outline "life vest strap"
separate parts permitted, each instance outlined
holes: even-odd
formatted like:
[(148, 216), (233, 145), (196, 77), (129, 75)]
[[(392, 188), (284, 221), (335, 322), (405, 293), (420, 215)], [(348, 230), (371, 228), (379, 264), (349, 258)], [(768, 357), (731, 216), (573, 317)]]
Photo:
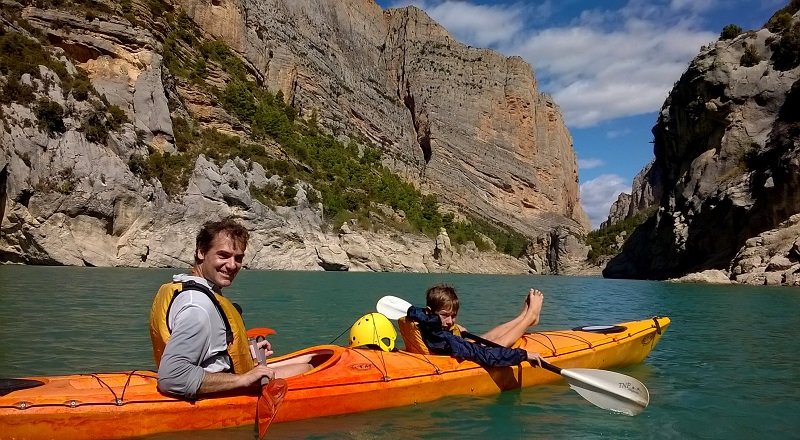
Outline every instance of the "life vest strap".
[(188, 280), (181, 282), (181, 289), (172, 296), (166, 313), (167, 327), (171, 334), (171, 329), (168, 318), (171, 307), (177, 296), (186, 291), (190, 290), (199, 291), (205, 294), (214, 305), (225, 325), (226, 339), (226, 344), (229, 345), (233, 342), (234, 338), (233, 332), (230, 324), (222, 308), (213, 291), (204, 285), (192, 280)]

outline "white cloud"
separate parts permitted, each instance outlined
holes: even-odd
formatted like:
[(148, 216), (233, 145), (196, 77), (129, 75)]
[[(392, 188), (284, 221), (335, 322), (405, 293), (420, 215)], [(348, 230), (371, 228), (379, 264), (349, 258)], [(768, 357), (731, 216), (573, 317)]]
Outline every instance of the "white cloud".
[(577, 128), (592, 126), (604, 121), (658, 111), (669, 91), (702, 45), (715, 41), (719, 33), (699, 30), (699, 13), (709, 12), (720, 0), (631, 0), (621, 9), (609, 10), (599, 7), (585, 10), (569, 24), (547, 28), (547, 18), (553, 15), (554, 9), (563, 6), (548, 0), (537, 6), (524, 2), (484, 5), (469, 1), (408, 0), (397, 2), (393, 6), (415, 5), (423, 9), (464, 43), (473, 46), (494, 48), (508, 55), (520, 55), (532, 65), (543, 90), (553, 96), (563, 112), (568, 126)]
[[(481, 47), (491, 47), (509, 40), (523, 31), (525, 26), (525, 6), (521, 4), (510, 4), (492, 6), (475, 4), (465, 1), (453, 1), (418, 0), (416, 1), (402, 1), (394, 3), (391, 7), (398, 7), (413, 5), (422, 9), (432, 18), (444, 27), (458, 39), (466, 44)], [(547, 11), (550, 7), (549, 1), (538, 8), (542, 11)]]
[(619, 130), (611, 130), (606, 133), (606, 137), (609, 139), (615, 139), (621, 137), (627, 136), (627, 135), (632, 133), (631, 129), (627, 128)]
[(593, 158), (587, 159), (578, 159), (578, 167), (585, 170), (597, 168), (605, 165), (605, 161), (601, 159)]
[(621, 30), (607, 32), (583, 25), (543, 30), (529, 36), (514, 49), (530, 62), (543, 79), (543, 88), (551, 90), (554, 98), (562, 109), (568, 125), (575, 127), (588, 127), (607, 120), (657, 111), (663, 103), (670, 89), (702, 45), (716, 39), (716, 34), (682, 28), (665, 28), (655, 23), (644, 23), (639, 20), (632, 20)]
[(671, 0), (669, 7), (674, 11), (682, 11), (703, 12), (711, 9), (715, 6), (716, 2), (713, 0)]
[(631, 188), (631, 184), (622, 177), (614, 174), (605, 174), (599, 176), (580, 185), (580, 193), (581, 203), (590, 220), (593, 229), (599, 228), (600, 223), (607, 220), (611, 204), (616, 201), (619, 195), (623, 192), (630, 192)]
[(432, 18), (441, 24), (452, 33), (480, 47), (489, 47), (505, 41), (520, 32), (524, 28), (523, 13), (517, 6), (496, 6), (474, 5), (466, 2), (454, 1), (447, 1), (426, 10)]

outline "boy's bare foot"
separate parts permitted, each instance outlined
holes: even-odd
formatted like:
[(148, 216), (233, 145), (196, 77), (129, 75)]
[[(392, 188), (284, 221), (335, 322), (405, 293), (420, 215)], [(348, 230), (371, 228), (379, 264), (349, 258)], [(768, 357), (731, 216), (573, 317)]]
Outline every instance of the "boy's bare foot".
[(536, 289), (530, 289), (528, 297), (526, 302), (528, 306), (526, 315), (530, 326), (538, 324), (543, 303), (543, 293)]

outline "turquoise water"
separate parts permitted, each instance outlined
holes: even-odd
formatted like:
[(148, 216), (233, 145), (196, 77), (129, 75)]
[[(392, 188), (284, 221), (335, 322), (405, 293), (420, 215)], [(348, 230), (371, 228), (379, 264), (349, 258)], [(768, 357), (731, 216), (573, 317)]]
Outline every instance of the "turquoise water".
[[(569, 439), (798, 438), (800, 434), (800, 371), (798, 367), (800, 290), (791, 288), (689, 285), (580, 277), (278, 272), (244, 271), (226, 294), (244, 307), (248, 326), (271, 326), (280, 332), (270, 339), (279, 355), (309, 345), (334, 342), (344, 344), (349, 326), (361, 315), (374, 310), (376, 300), (389, 293), (422, 304), (426, 286), (444, 281), (458, 288), (462, 304), (459, 322), (478, 333), (517, 314), (529, 286), (546, 291), (541, 330), (617, 322), (666, 314), (673, 323), (649, 358), (643, 364), (617, 370), (645, 382), (651, 393), (651, 405), (637, 417), (618, 416), (594, 407), (563, 384), (513, 391), (486, 398), (455, 397), (410, 407), (270, 426), (271, 438), (369, 439), (374, 438), (516, 438)], [(147, 323), (151, 298), (158, 287), (174, 270), (0, 266), (0, 378), (153, 368)], [(152, 439), (253, 439), (252, 426), (234, 429), (161, 435)]]

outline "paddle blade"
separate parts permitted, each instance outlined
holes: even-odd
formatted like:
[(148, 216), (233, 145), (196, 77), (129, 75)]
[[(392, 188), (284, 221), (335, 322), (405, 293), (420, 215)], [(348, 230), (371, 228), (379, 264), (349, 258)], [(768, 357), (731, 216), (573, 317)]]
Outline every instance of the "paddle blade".
[(400, 298), (393, 296), (384, 296), (376, 303), (376, 310), (392, 320), (396, 320), (407, 315), (407, 311), (412, 304)]
[(274, 419), (277, 413), (278, 408), (285, 396), (288, 390), (288, 384), (285, 379), (272, 379), (267, 385), (262, 387), (262, 392), (258, 399), (257, 414), (257, 418), (258, 436), (259, 440), (264, 438), (267, 429)]
[(267, 337), (266, 336), (277, 334), (277, 332), (273, 329), (265, 327), (260, 328), (251, 328), (246, 331), (248, 338), (255, 338), (259, 336)]
[(632, 377), (611, 371), (579, 368), (572, 369), (562, 369), (561, 374), (566, 380), (570, 386), (574, 390), (587, 400), (600, 408), (632, 416), (640, 413), (649, 405), (649, 392), (644, 384)]

